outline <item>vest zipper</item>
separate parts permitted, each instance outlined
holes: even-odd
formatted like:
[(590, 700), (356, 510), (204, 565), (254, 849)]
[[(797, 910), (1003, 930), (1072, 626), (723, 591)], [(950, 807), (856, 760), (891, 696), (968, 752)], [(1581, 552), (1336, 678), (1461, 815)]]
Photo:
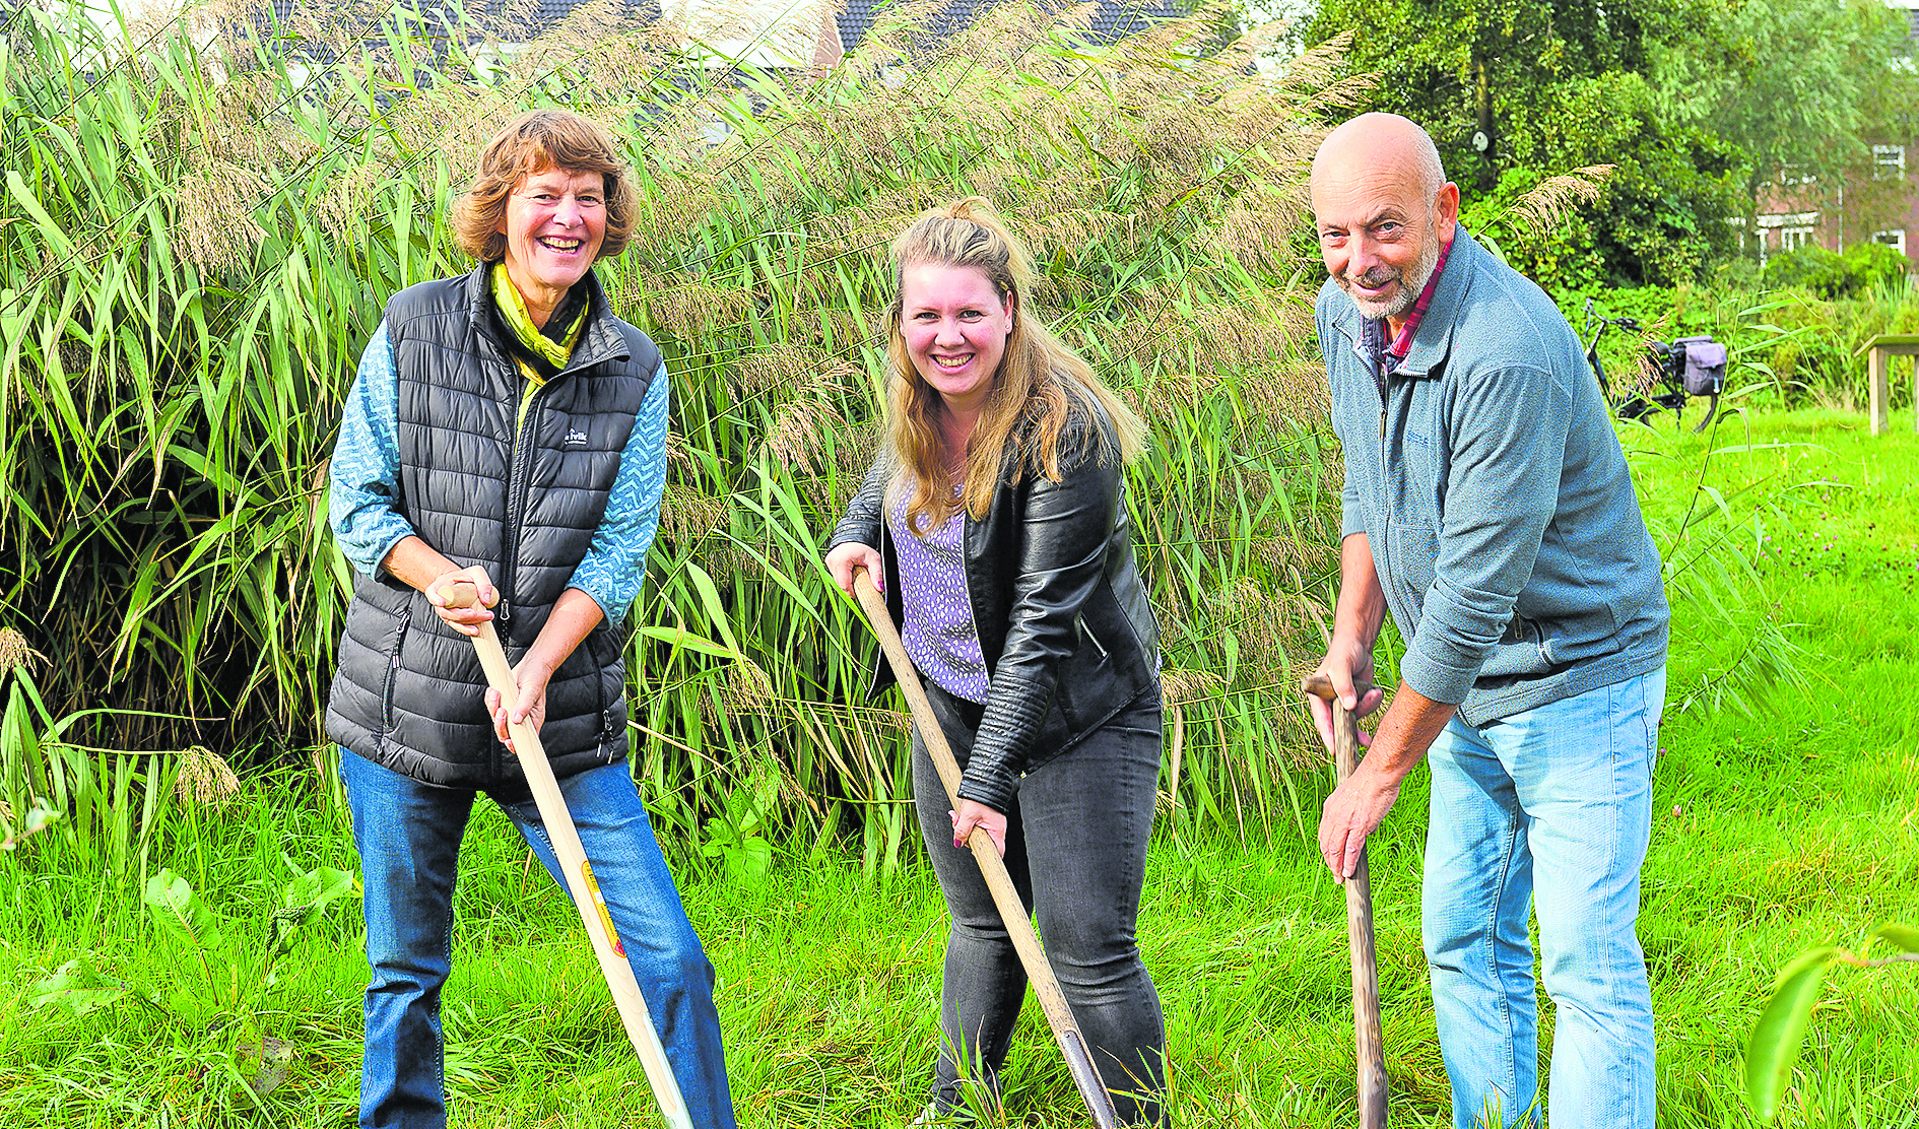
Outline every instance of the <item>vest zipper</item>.
[(382, 732), (391, 732), (394, 726), (394, 692), (401, 661), (401, 650), (409, 627), (411, 607), (401, 609), (397, 625), (394, 646), (388, 662), (382, 693)]
[(605, 679), (606, 668), (612, 664), (601, 658), (598, 647), (592, 646), (590, 634), (586, 644), (589, 657), (593, 660), (594, 668), (593, 674), (600, 706), (601, 726), (598, 742), (597, 756), (603, 761), (610, 759), (609, 747), (612, 733), (612, 703), (606, 692)]
[(525, 434), (533, 418), (536, 402), (546, 386), (540, 385), (527, 396), (524, 414), (515, 409), (517, 420), (510, 452), (508, 477), (506, 489), (506, 510), (502, 541), (501, 575), (498, 583), (500, 599), (494, 610), (500, 626), (506, 626), (512, 622), (517, 546), (522, 529), (529, 484), (532, 445)]

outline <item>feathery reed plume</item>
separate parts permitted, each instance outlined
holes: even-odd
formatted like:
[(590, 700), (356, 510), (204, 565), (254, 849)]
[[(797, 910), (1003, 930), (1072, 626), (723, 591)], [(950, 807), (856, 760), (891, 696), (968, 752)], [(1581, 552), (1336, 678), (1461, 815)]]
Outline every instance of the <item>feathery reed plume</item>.
[(1240, 576), (1231, 581), (1215, 599), (1214, 606), (1218, 622), (1233, 631), (1238, 640), (1241, 661), (1257, 667), (1276, 668), (1284, 665), (1287, 651), (1286, 643), (1294, 625), (1285, 602), (1271, 592), (1267, 586), (1248, 576)]
[(739, 360), (733, 370), (734, 382), (743, 397), (779, 396), (797, 393), (811, 388), (815, 381), (815, 360), (807, 351), (788, 343), (776, 343), (747, 354)]
[(225, 760), (204, 746), (195, 744), (183, 750), (175, 787), (176, 796), (182, 802), (192, 802), (204, 806), (220, 806), (238, 793), (239, 782), (236, 774)]
[(724, 526), (728, 518), (728, 499), (708, 495), (685, 485), (670, 483), (664, 488), (658, 529), (660, 536), (673, 543), (683, 545), (701, 542), (716, 530)]
[(834, 439), (845, 420), (831, 400), (815, 391), (791, 399), (781, 406), (768, 432), (765, 445), (769, 457), (780, 465), (805, 475), (818, 475), (823, 473), (828, 460), (824, 458), (834, 451)]
[(1168, 707), (1186, 705), (1222, 694), (1228, 685), (1225, 679), (1215, 671), (1167, 667), (1160, 674), (1162, 703)]
[(681, 433), (676, 430), (669, 430), (666, 441), (666, 455), (670, 467), (676, 467), (682, 473), (689, 476), (697, 475), (701, 469), (698, 459)]
[(234, 271), (250, 262), (254, 247), (267, 234), (253, 216), (254, 208), (273, 188), (263, 172), (220, 159), (204, 157), (181, 178), (175, 198), (179, 241), (188, 259), (204, 269), (215, 271)]
[(368, 224), (374, 214), (375, 201), (381, 191), (392, 183), (391, 174), (370, 162), (360, 162), (335, 171), (314, 204), (314, 211), (325, 230), (337, 237), (345, 237)]
[(643, 279), (638, 296), (643, 303), (652, 323), (683, 341), (694, 342), (735, 326), (745, 319), (753, 301), (752, 291), (736, 286), (728, 286), (669, 277)]
[(31, 677), (36, 663), (45, 661), (45, 656), (34, 650), (20, 631), (12, 627), (0, 628), (0, 679), (17, 670)]
[(1614, 165), (1597, 165), (1574, 170), (1570, 173), (1547, 178), (1517, 199), (1507, 211), (1516, 226), (1527, 238), (1542, 242), (1551, 238), (1556, 228), (1581, 207), (1597, 202), (1601, 195), (1604, 181), (1616, 170)]
[(719, 693), (723, 709), (730, 715), (761, 714), (769, 712), (775, 707), (776, 701), (772, 680), (763, 667), (752, 659), (741, 656), (729, 663)]

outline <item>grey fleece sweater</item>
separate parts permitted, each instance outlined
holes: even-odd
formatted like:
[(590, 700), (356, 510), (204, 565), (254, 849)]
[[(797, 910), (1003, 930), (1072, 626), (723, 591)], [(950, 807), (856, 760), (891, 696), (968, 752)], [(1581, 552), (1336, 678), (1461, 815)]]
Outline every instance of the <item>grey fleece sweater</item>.
[(1361, 350), (1363, 316), (1331, 279), (1318, 294), (1316, 317), (1346, 469), (1342, 536), (1365, 533), (1392, 617), (1409, 645), (1400, 667), (1405, 684), (1434, 701), (1458, 704), (1461, 720), (1476, 726), (1653, 670), (1665, 662), (1669, 617), (1657, 551), (1644, 525), (1620, 445), (1577, 336), (1546, 294), (1456, 229), (1456, 240), (1406, 360), (1382, 394)]

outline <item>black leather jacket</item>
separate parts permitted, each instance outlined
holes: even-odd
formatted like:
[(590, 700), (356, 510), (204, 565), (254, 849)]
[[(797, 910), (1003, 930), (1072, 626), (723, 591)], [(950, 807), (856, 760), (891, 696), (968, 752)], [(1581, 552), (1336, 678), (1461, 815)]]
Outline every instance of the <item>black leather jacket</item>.
[[(1009, 810), (1022, 774), (1062, 754), (1147, 690), (1158, 694), (1158, 631), (1147, 594), (1136, 567), (1116, 435), (1102, 412), (1095, 417), (1106, 443), (1094, 441), (1095, 416), (1075, 413), (1061, 437), (1060, 482), (1029, 469), (1014, 483), (1010, 464), (983, 520), (964, 517), (965, 581), (989, 677), (988, 698), (959, 793), (998, 811)], [(903, 617), (890, 524), (883, 520), (883, 491), (892, 474), (891, 460), (881, 457), (835, 529), (829, 550), (850, 541), (879, 548), (885, 570), (887, 603), (896, 623)], [(876, 659), (870, 700), (894, 680), (882, 655)]]

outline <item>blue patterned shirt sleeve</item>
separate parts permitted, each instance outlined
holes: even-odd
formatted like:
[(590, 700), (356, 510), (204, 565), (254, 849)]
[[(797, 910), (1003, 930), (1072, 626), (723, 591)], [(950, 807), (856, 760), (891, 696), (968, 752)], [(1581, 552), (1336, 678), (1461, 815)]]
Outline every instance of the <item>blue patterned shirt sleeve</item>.
[(393, 507), (398, 498), (397, 369), (385, 325), (382, 321), (363, 351), (354, 381), (346, 400), (339, 434), (329, 466), (329, 519), (336, 539), (349, 561), (363, 574), (371, 576), (397, 543), (414, 533), (412, 525)]
[(670, 390), (667, 370), (663, 362), (655, 375), (626, 444), (603, 518), (587, 553), (571, 577), (571, 585), (589, 594), (599, 605), (609, 624), (619, 628), (643, 585), (645, 561), (656, 531), (665, 479)]

